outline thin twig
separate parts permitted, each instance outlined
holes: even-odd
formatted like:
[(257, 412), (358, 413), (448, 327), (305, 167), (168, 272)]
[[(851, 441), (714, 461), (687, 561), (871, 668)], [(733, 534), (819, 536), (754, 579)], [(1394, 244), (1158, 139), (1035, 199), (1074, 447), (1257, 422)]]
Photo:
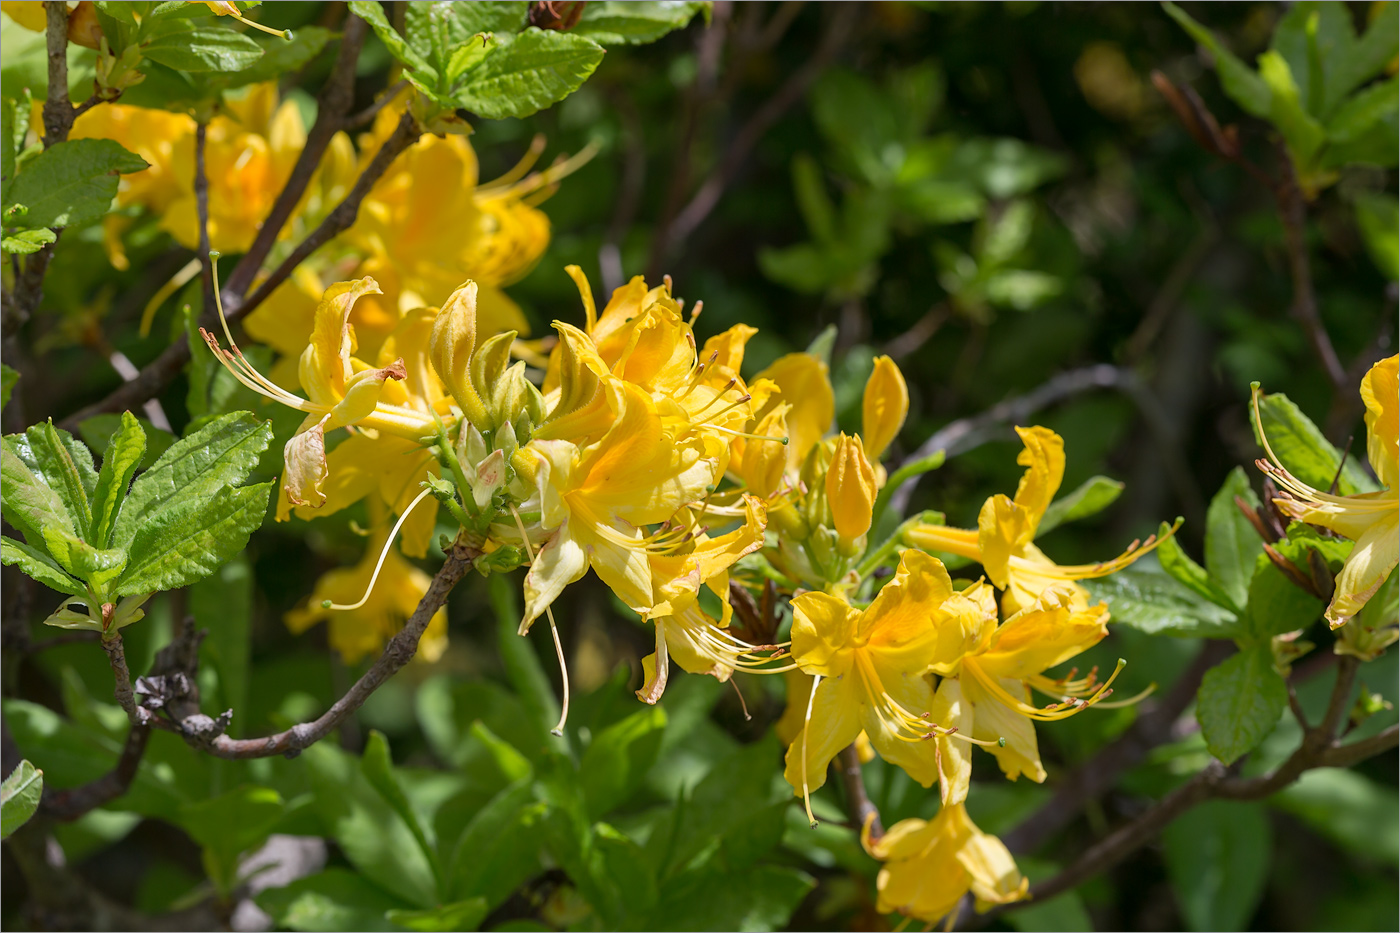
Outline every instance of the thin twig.
[(198, 227), (198, 243), (203, 293), (203, 316), (208, 317), (215, 313), (214, 276), (214, 260), (211, 254), (211, 245), (209, 229), (209, 199), (206, 154), (207, 124), (200, 121), (196, 126), (193, 188), (195, 196)]
[(839, 7), (813, 54), (743, 126), (730, 144), (720, 165), (705, 180), (685, 207), (680, 211), (661, 244), (661, 257), (672, 256), (713, 210), (724, 191), (739, 173), (753, 148), (763, 136), (802, 96), (817, 77), (827, 68), (853, 32), (860, 9), (860, 4), (842, 3)]
[(360, 128), (371, 123), (381, 110), (395, 99), (409, 84), (406, 79), (401, 79), (386, 89), (372, 104), (360, 111), (345, 118), (343, 122), (343, 129), (355, 129)]
[(119, 758), (113, 770), (92, 781), (74, 788), (64, 789), (45, 788), (41, 806), (43, 815), (59, 821), (74, 820), (124, 795), (128, 790), (138, 771), (140, 762), (145, 752), (150, 733), (150, 725), (132, 725)]
[(126, 711), (133, 726), (141, 725), (147, 717), (146, 712), (138, 708), (124, 652), (124, 647), (120, 633), (114, 633), (109, 637), (103, 637), (100, 643), (107, 654), (114, 676), (114, 695), (122, 709)]
[[(178, 733), (190, 744), (220, 758), (247, 759), (282, 755), (293, 757), (331, 732), (360, 707), (376, 690), (414, 657), (424, 631), (455, 585), (461, 580), (479, 554), (474, 549), (458, 544), (434, 577), (411, 617), (390, 641), (374, 664), (326, 713), (316, 719), (268, 736), (248, 739), (234, 739), (208, 728), (209, 718), (198, 713), (197, 695), (193, 691), (176, 704), (163, 697), (155, 698), (154, 705), (166, 707), (172, 714), (173, 720), (155, 717), (152, 724)], [(185, 682), (192, 685), (194, 676), (188, 671), (183, 674)], [(228, 713), (218, 723), (226, 725)]]
[(885, 833), (878, 810), (868, 797), (863, 781), (863, 775), (857, 747), (853, 744), (840, 751), (838, 758), (838, 768), (845, 791), (848, 814), (855, 830), (860, 831), (870, 822), (870, 836), (872, 840), (879, 840)]
[(1302, 326), (1336, 393), (1348, 393), (1347, 375), (1320, 317), (1313, 281), (1306, 237), (1306, 205), (1292, 161), (1285, 150), (1280, 146), (1280, 161), (1283, 167), (1283, 178), (1273, 187), (1280, 219), (1284, 228), (1286, 248), (1293, 291), (1292, 314)]
[[(224, 295), (226, 316), (231, 324), (252, 312), (276, 289), (307, 256), (353, 223), (364, 198), (398, 155), (418, 138), (418, 128), (411, 115), (406, 113), (395, 131), (383, 145), (345, 198), (248, 299), (234, 302), (226, 289)], [(75, 431), (78, 423), (96, 414), (132, 409), (160, 393), (178, 375), (190, 358), (191, 350), (189, 341), (174, 342), (152, 362), (143, 367), (138, 377), (120, 386), (101, 400), (65, 418), (60, 426)], [(205, 326), (212, 326), (212, 319), (206, 319)]]
[(337, 131), (347, 128), (345, 117), (353, 103), (356, 65), (367, 31), (366, 23), (358, 16), (349, 13), (345, 21), (340, 48), (331, 74), (318, 97), (316, 118), (307, 134), (305, 144), (283, 188), (260, 227), (253, 243), (230, 274), (224, 287), (226, 304), (233, 304), (247, 293), (285, 225), (291, 216), (320, 164), (323, 155)]

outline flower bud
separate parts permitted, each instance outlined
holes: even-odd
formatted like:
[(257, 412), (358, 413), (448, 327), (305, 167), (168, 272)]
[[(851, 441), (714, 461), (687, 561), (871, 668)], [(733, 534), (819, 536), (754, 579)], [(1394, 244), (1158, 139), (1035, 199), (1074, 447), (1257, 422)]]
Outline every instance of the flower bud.
[(831, 464), (826, 475), (825, 488), (836, 531), (844, 542), (850, 542), (866, 534), (871, 525), (876, 491), (874, 471), (864, 452), (861, 438), (842, 433), (837, 440)]
[(430, 356), (433, 367), (471, 424), (486, 426), (487, 417), (484, 405), (472, 384), (470, 376), (470, 364), (476, 345), (477, 313), (477, 285), (469, 281), (452, 293), (437, 315), (430, 341)]
[(764, 499), (771, 498), (780, 486), (787, 463), (787, 446), (779, 440), (787, 438), (786, 414), (789, 409), (788, 404), (780, 404), (761, 419), (753, 433), (768, 440), (753, 438), (740, 438), (734, 446), (738, 449), (742, 444), (742, 453), (738, 460), (736, 474), (745, 482), (748, 492)]
[(907, 385), (897, 365), (887, 355), (875, 358), (874, 368), (864, 390), (862, 409), (862, 435), (866, 445), (866, 453), (871, 461), (877, 461), (898, 434), (906, 418), (909, 405)]

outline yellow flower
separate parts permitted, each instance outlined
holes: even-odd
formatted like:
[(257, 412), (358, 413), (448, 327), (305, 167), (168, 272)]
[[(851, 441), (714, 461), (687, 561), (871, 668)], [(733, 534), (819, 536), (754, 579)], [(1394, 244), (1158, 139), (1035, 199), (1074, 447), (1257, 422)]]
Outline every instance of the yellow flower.
[[(94, 4), (91, 0), (67, 0), (69, 15), (67, 31), (67, 37), (70, 42), (92, 49), (99, 49), (102, 37), (102, 31), (96, 16)], [(35, 0), (7, 0), (0, 4), (0, 9), (18, 24), (29, 30), (41, 33), (47, 32), (47, 20), (44, 4)]]
[[(767, 506), (755, 496), (744, 496), (746, 514), (744, 526), (714, 539), (702, 534), (695, 538), (693, 551), (650, 556), (654, 590), (653, 621), (656, 651), (642, 660), (645, 683), (636, 696), (653, 705), (661, 696), (667, 684), (670, 661), (691, 673), (712, 675), (721, 681), (727, 681), (735, 668), (761, 665), (762, 661), (745, 659), (756, 648), (726, 632), (733, 612), (729, 599), (729, 568), (745, 555), (763, 546)], [(721, 619), (715, 620), (700, 608), (698, 596), (701, 586), (707, 586), (721, 601)]]
[(842, 541), (848, 545), (865, 535), (872, 523), (872, 511), (876, 495), (875, 475), (870, 463), (867, 459), (859, 436), (851, 437), (842, 433), (837, 440), (825, 481), (827, 499), (833, 515), (834, 526)]
[(868, 826), (862, 833), (862, 843), (871, 855), (885, 862), (877, 877), (878, 911), (896, 912), (933, 924), (955, 910), (969, 890), (976, 898), (979, 911), (1027, 897), (1028, 881), (1021, 875), (1011, 855), (999, 838), (982, 833), (970, 820), (962, 803), (943, 806), (933, 820), (907, 819), (893, 825), (879, 840), (871, 840)]
[(908, 389), (902, 373), (890, 357), (881, 355), (875, 359), (873, 371), (865, 387), (862, 406), (862, 434), (865, 444), (865, 451), (872, 462), (877, 462), (900, 431), (907, 416), (909, 405)]
[(754, 381), (769, 380), (778, 387), (779, 393), (756, 413), (761, 417), (782, 401), (790, 406), (786, 419), (790, 440), (787, 446), (787, 469), (795, 477), (811, 449), (822, 440), (832, 425), (835, 412), (835, 401), (826, 363), (808, 353), (793, 353), (780, 358), (757, 376)]
[(1396, 355), (1376, 363), (1362, 380), (1360, 391), (1366, 408), (1367, 448), (1369, 462), (1384, 488), (1379, 491), (1349, 496), (1331, 494), (1314, 489), (1288, 472), (1271, 450), (1259, 419), (1256, 394), (1255, 419), (1269, 460), (1256, 461), (1261, 470), (1272, 477), (1288, 495), (1274, 501), (1284, 513), (1301, 522), (1321, 526), (1356, 542), (1337, 578), (1334, 596), (1325, 614), (1333, 630), (1345, 624), (1374, 595), (1400, 560), (1400, 444), (1397, 440), (1400, 410)]
[[(1099, 685), (1093, 672), (1079, 680), (1048, 678), (1043, 671), (1065, 662), (1098, 643), (1107, 633), (1108, 610), (1102, 605), (1087, 609), (1076, 609), (1074, 594), (1064, 585), (1049, 588), (1036, 603), (996, 626), (996, 606), (987, 587), (977, 584), (944, 605), (934, 619), (938, 648), (933, 669), (944, 677), (937, 692), (942, 706), (958, 710), (953, 721), (940, 723), (974, 739), (996, 757), (1004, 773), (1013, 781), (1022, 773), (1039, 783), (1047, 776), (1040, 759), (1033, 721), (1065, 719), (1105, 697), (1113, 678)], [(1029, 703), (1031, 687), (1060, 701), (1048, 707), (1036, 707)], [(966, 756), (968, 748), (949, 747), (944, 756)], [(947, 762), (948, 770), (965, 774), (968, 764)]]
[(876, 751), (886, 760), (901, 767), (926, 788), (939, 779), (937, 746), (931, 740), (938, 725), (931, 721), (934, 693), (926, 676), (937, 641), (932, 619), (941, 604), (954, 593), (943, 563), (913, 549), (905, 551), (896, 574), (864, 612), (850, 606), (843, 597), (821, 592), (806, 592), (793, 599), (792, 655), (797, 666), (816, 680), (808, 699), (804, 728), (787, 751), (785, 777), (802, 797), (825, 783), (828, 763), (864, 729)]
[(765, 440), (735, 438), (731, 446), (730, 470), (750, 493), (766, 499), (774, 497), (782, 487), (788, 459), (788, 449), (779, 442), (789, 436), (786, 417), (792, 407), (786, 403), (779, 403), (758, 420), (752, 433)]
[[(378, 577), (363, 603), (352, 609), (322, 608), (325, 600), (340, 604), (353, 604), (365, 594), (387, 539), (383, 533), (373, 536), (363, 559), (354, 566), (330, 571), (318, 580), (307, 606), (289, 611), (283, 619), (293, 634), (299, 634), (320, 621), (329, 621), (329, 642), (349, 665), (380, 651), (385, 643), (397, 633), (414, 611), (430, 585), (429, 575), (408, 562), (392, 547), (387, 551)], [(445, 606), (434, 614), (419, 644), (417, 658), (430, 663), (439, 659), (447, 646), (447, 616)]]
[(581, 578), (590, 566), (624, 603), (642, 614), (653, 608), (653, 585), (648, 553), (667, 550), (675, 528), (651, 536), (645, 526), (669, 521), (685, 504), (701, 499), (714, 479), (714, 465), (694, 446), (680, 446), (663, 430), (661, 418), (650, 396), (641, 387), (613, 379), (604, 383), (614, 421), (601, 439), (582, 448), (565, 440), (532, 440), (517, 461), (533, 456), (542, 476), (538, 481), (547, 491), (541, 501), (541, 525), (551, 534), (534, 557), (525, 580), (525, 611), (521, 627), (524, 631), (554, 601), (565, 586)]
[(1017, 461), (1027, 468), (1013, 499), (999, 493), (986, 501), (980, 512), (976, 531), (919, 523), (907, 533), (910, 543), (922, 549), (955, 554), (981, 563), (989, 579), (1004, 592), (1002, 605), (1004, 613), (1011, 614), (1031, 606), (1049, 586), (1067, 584), (1076, 608), (1088, 607), (1088, 592), (1073, 581), (1107, 576), (1129, 565), (1161, 542), (1156, 534), (1143, 543), (1134, 542), (1123, 554), (1109, 561), (1086, 565), (1057, 565), (1032, 543), (1044, 515), (1063, 479), (1065, 460), (1062, 438), (1044, 427), (1016, 428), (1025, 446)]

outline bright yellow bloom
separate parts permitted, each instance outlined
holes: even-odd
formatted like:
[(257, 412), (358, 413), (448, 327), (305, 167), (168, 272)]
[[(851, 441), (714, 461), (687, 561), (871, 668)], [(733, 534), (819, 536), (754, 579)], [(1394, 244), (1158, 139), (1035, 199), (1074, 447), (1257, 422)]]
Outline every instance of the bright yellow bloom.
[[(744, 658), (755, 648), (726, 632), (733, 612), (729, 600), (729, 568), (745, 555), (763, 546), (767, 507), (760, 498), (745, 495), (745, 525), (729, 533), (712, 539), (702, 533), (694, 539), (694, 549), (688, 553), (654, 554), (650, 557), (654, 591), (655, 652), (642, 660), (645, 682), (637, 697), (653, 705), (661, 697), (668, 680), (669, 665), (672, 661), (688, 672), (712, 675), (721, 681), (727, 681), (736, 667), (755, 666), (758, 662)], [(700, 608), (698, 599), (701, 586), (706, 586), (721, 600), (721, 619), (715, 620)]]
[(534, 456), (543, 489), (541, 524), (551, 535), (534, 557), (525, 581), (525, 608), (522, 631), (541, 615), (567, 585), (581, 578), (590, 566), (623, 602), (641, 614), (653, 609), (653, 583), (648, 553), (669, 550), (670, 529), (651, 536), (645, 526), (669, 521), (683, 506), (702, 498), (715, 477), (713, 462), (703, 458), (696, 446), (680, 446), (663, 429), (661, 416), (650, 396), (639, 386), (613, 379), (604, 383), (614, 421), (600, 440), (581, 448), (564, 440), (533, 440), (515, 461)]
[(787, 465), (789, 473), (795, 477), (811, 449), (822, 440), (831, 427), (835, 416), (834, 393), (829, 380), (827, 364), (809, 353), (793, 353), (780, 358), (757, 376), (754, 381), (769, 380), (778, 387), (779, 394), (768, 401), (757, 413), (761, 418), (780, 402), (790, 405), (786, 418), (790, 440), (787, 446)]
[(939, 725), (931, 721), (934, 693), (926, 676), (938, 640), (931, 618), (954, 591), (942, 562), (913, 549), (905, 551), (896, 574), (864, 612), (852, 607), (843, 597), (821, 592), (806, 592), (793, 599), (792, 651), (794, 663), (817, 680), (808, 700), (804, 732), (789, 746), (784, 776), (802, 797), (825, 783), (828, 763), (864, 729), (876, 751), (886, 760), (901, 767), (926, 788), (939, 779), (937, 746), (930, 740)]
[(918, 523), (908, 534), (910, 543), (922, 549), (955, 554), (981, 563), (989, 579), (1004, 592), (1002, 606), (1008, 615), (1031, 606), (1049, 586), (1067, 584), (1076, 608), (1088, 607), (1088, 593), (1074, 581), (1103, 577), (1126, 567), (1161, 542), (1155, 534), (1142, 543), (1134, 542), (1123, 554), (1109, 561), (1085, 565), (1057, 565), (1032, 543), (1044, 515), (1062, 481), (1065, 464), (1062, 438), (1047, 428), (1015, 428), (1025, 446), (1017, 461), (1027, 469), (1020, 482), (1014, 499), (1001, 494), (988, 498), (981, 509), (976, 531)]
[[(509, 330), (528, 335), (530, 326), (518, 305), (500, 289), (527, 274), (547, 248), (550, 235), (549, 219), (531, 203), (547, 195), (562, 169), (526, 175), (538, 149), (510, 173), (495, 182), (479, 185), (477, 157), (467, 139), (457, 134), (443, 137), (427, 134), (398, 157), (365, 198), (356, 221), (343, 238), (364, 260), (358, 274), (374, 276), (381, 283), (385, 296), (371, 303), (379, 318), (395, 321), (401, 312), (422, 306), (440, 306), (468, 278), (478, 285), (478, 329), (483, 337)], [(408, 104), (408, 93), (381, 109), (370, 132), (360, 138), (361, 163), (366, 165), (394, 131)]]
[[(1065, 719), (1106, 696), (1112, 678), (1099, 685), (1093, 672), (1078, 681), (1050, 679), (1043, 672), (1074, 657), (1098, 643), (1107, 633), (1108, 611), (1104, 605), (1078, 610), (1074, 593), (1064, 585), (1048, 588), (1038, 601), (997, 626), (995, 603), (986, 585), (976, 585), (948, 602), (934, 620), (938, 649), (933, 669), (944, 677), (937, 692), (941, 703), (958, 711), (956, 721), (941, 723), (975, 739), (997, 758), (1004, 773), (1013, 781), (1022, 773), (1039, 783), (1047, 776), (1040, 759), (1033, 721)], [(1048, 707), (1037, 707), (1030, 704), (1031, 687), (1060, 701)], [(967, 753), (961, 747), (950, 747), (945, 754), (956, 756)], [(952, 771), (966, 766), (949, 764)]]
[(836, 441), (831, 464), (826, 475), (825, 488), (827, 499), (832, 512), (835, 529), (843, 541), (849, 544), (864, 536), (871, 526), (873, 507), (877, 492), (874, 472), (866, 456), (859, 436), (852, 437), (842, 433)]
[(979, 911), (1027, 897), (1028, 880), (1021, 876), (1009, 851), (997, 837), (982, 833), (970, 820), (962, 803), (945, 805), (932, 820), (907, 819), (895, 824), (878, 840), (871, 840), (867, 826), (861, 840), (870, 855), (885, 862), (877, 878), (879, 912), (897, 912), (933, 924), (955, 910), (969, 890), (976, 898)]
[[(364, 558), (354, 566), (330, 571), (319, 579), (307, 605), (288, 612), (283, 619), (290, 630), (297, 635), (324, 619), (329, 623), (329, 642), (349, 665), (380, 651), (385, 643), (396, 634), (415, 610), (430, 585), (429, 575), (406, 561), (393, 547), (388, 550), (378, 578), (363, 604), (353, 609), (323, 609), (324, 600), (337, 604), (353, 604), (365, 594), (386, 542), (386, 536), (381, 533), (372, 537)], [(419, 644), (417, 658), (430, 663), (439, 659), (447, 646), (447, 614), (444, 606), (434, 614)]]
[[(1301, 522), (1321, 526), (1356, 542), (1337, 578), (1334, 596), (1325, 614), (1333, 630), (1345, 624), (1373, 596), (1400, 560), (1400, 442), (1397, 438), (1400, 421), (1400, 383), (1397, 379), (1397, 355), (1376, 363), (1362, 380), (1360, 391), (1366, 410), (1367, 446), (1368, 460), (1384, 488), (1380, 491), (1349, 496), (1331, 494), (1314, 489), (1288, 472), (1271, 450), (1260, 423), (1259, 432), (1269, 459), (1257, 461), (1258, 467), (1273, 478), (1288, 495), (1274, 500), (1284, 513)], [(1255, 416), (1258, 421), (1257, 398)]]
[(890, 357), (881, 355), (874, 360), (874, 367), (865, 387), (862, 405), (862, 434), (865, 444), (865, 452), (872, 462), (878, 462), (903, 425), (908, 413), (909, 399), (907, 385), (900, 370)]
[[(101, 27), (96, 17), (95, 5), (89, 0), (66, 0), (69, 13), (67, 37), (70, 42), (92, 49), (99, 49), (102, 37)], [(41, 33), (47, 32), (47, 20), (44, 4), (35, 0), (5, 0), (0, 6), (0, 10), (24, 28)]]

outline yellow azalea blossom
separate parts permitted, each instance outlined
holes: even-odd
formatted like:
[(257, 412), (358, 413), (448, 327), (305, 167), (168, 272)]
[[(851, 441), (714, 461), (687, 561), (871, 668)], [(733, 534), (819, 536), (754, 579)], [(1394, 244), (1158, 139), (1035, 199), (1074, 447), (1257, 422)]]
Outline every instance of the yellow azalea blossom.
[(825, 489), (835, 528), (842, 540), (849, 544), (864, 536), (871, 526), (873, 505), (876, 497), (876, 487), (874, 471), (864, 451), (861, 438), (848, 436), (843, 432), (836, 441), (831, 464), (826, 475)]
[[(478, 284), (478, 328), (483, 337), (509, 330), (528, 335), (530, 325), (518, 305), (504, 294), (502, 287), (518, 280), (534, 266), (549, 244), (549, 219), (530, 202), (547, 193), (561, 169), (525, 176), (538, 148), (516, 170), (496, 182), (479, 185), (477, 157), (464, 135), (437, 136), (426, 134), (399, 156), (366, 196), (354, 226), (342, 238), (363, 260), (358, 274), (375, 276), (384, 290), (383, 297), (368, 303), (378, 319), (395, 320), (400, 312), (422, 306), (440, 306), (463, 281), (470, 278)], [(360, 138), (361, 162), (367, 164), (394, 131), (408, 105), (410, 94), (405, 92), (379, 112), (370, 132)]]
[(1337, 578), (1334, 596), (1326, 611), (1326, 619), (1333, 630), (1345, 624), (1374, 595), (1400, 561), (1400, 423), (1400, 382), (1397, 378), (1397, 355), (1377, 362), (1362, 380), (1360, 391), (1365, 407), (1368, 461), (1384, 488), (1380, 491), (1348, 496), (1331, 494), (1314, 489), (1288, 472), (1273, 453), (1259, 421), (1256, 395), (1254, 416), (1269, 460), (1257, 460), (1259, 468), (1272, 477), (1287, 496), (1273, 500), (1285, 514), (1301, 522), (1323, 527), (1356, 542)]
[(873, 369), (865, 387), (862, 404), (862, 435), (865, 445), (865, 452), (873, 464), (877, 463), (901, 429), (908, 414), (909, 400), (907, 385), (900, 370), (890, 357), (881, 355), (875, 359)]
[[(365, 594), (386, 542), (386, 535), (380, 534), (372, 537), (364, 558), (354, 566), (332, 570), (318, 580), (307, 605), (288, 612), (283, 619), (293, 634), (299, 634), (319, 622), (327, 620), (329, 642), (347, 664), (353, 664), (380, 651), (386, 642), (396, 634), (415, 610), (430, 585), (429, 576), (406, 560), (392, 547), (388, 550), (378, 577), (363, 604), (353, 609), (323, 608), (327, 599), (334, 604), (352, 604)], [(439, 659), (447, 647), (447, 614), (444, 606), (433, 615), (420, 642), (416, 658), (430, 663)]]
[(779, 394), (769, 399), (757, 413), (761, 417), (781, 402), (790, 406), (786, 419), (790, 440), (787, 449), (788, 472), (795, 477), (811, 449), (823, 438), (831, 427), (835, 416), (835, 397), (829, 380), (827, 364), (809, 353), (793, 353), (780, 358), (759, 374), (754, 381), (769, 380), (778, 387)]
[[(99, 49), (103, 35), (96, 14), (94, 3), (89, 0), (67, 0), (69, 15), (67, 31), (67, 37), (70, 42), (92, 49)], [(36, 0), (7, 0), (0, 4), (0, 10), (21, 26), (32, 31), (43, 33), (47, 31), (47, 18), (43, 3)]]
[(283, 491), (289, 504), (319, 507), (327, 501), (323, 485), (328, 477), (324, 436), (328, 430), (352, 425), (414, 441), (437, 430), (432, 416), (406, 403), (406, 396), (390, 391), (386, 396), (401, 403), (386, 402), (385, 382), (409, 378), (402, 358), (376, 369), (354, 357), (354, 334), (348, 322), (351, 307), (360, 296), (378, 291), (377, 284), (368, 277), (356, 281), (338, 283), (327, 289), (317, 310), (310, 343), (301, 356), (299, 367), (300, 384), (310, 398), (303, 399), (279, 387), (253, 369), (235, 345), (224, 321), (224, 331), (232, 349), (223, 351), (215, 335), (202, 331), (205, 340), (217, 357), (244, 385), (275, 401), (307, 413), (307, 418), (284, 449)]
[[(745, 496), (746, 517), (744, 525), (729, 533), (712, 539), (702, 533), (694, 539), (694, 548), (687, 553), (653, 554), (650, 558), (655, 604), (651, 620), (655, 628), (655, 652), (642, 660), (645, 683), (636, 696), (652, 705), (660, 698), (666, 686), (671, 661), (690, 673), (708, 674), (726, 682), (736, 667), (757, 667), (765, 660), (746, 658), (756, 647), (734, 637), (727, 630), (733, 612), (729, 600), (729, 568), (745, 555), (763, 546), (767, 506), (755, 496)], [(721, 619), (715, 620), (702, 610), (699, 604), (700, 586), (707, 586), (721, 601)]]
[[(996, 605), (987, 586), (974, 585), (954, 600), (948, 600), (934, 619), (937, 649), (932, 669), (944, 677), (937, 692), (941, 707), (958, 711), (955, 718), (942, 724), (974, 739), (996, 757), (1005, 775), (1014, 781), (1022, 773), (1039, 783), (1047, 777), (1039, 755), (1033, 722), (1063, 719), (1105, 698), (1113, 677), (1100, 685), (1093, 674), (1076, 681), (1050, 679), (1043, 672), (1072, 658), (1098, 643), (1107, 633), (1108, 611), (1104, 605), (1078, 610), (1074, 593), (1063, 585), (1048, 588), (1036, 603), (996, 626)], [(1030, 705), (1031, 688), (1058, 700), (1046, 708)], [(948, 743), (944, 758), (967, 755), (968, 749)], [(948, 771), (966, 773), (967, 763), (945, 762)]]
[(1016, 461), (1027, 468), (1013, 499), (999, 493), (986, 501), (980, 512), (976, 531), (919, 523), (908, 532), (908, 541), (921, 549), (955, 554), (981, 563), (989, 579), (1004, 592), (1002, 606), (1008, 615), (1031, 606), (1049, 586), (1068, 584), (1076, 608), (1088, 607), (1088, 593), (1074, 581), (1103, 577), (1126, 567), (1161, 543), (1155, 534), (1143, 542), (1134, 542), (1125, 552), (1112, 560), (1088, 565), (1057, 565), (1032, 543), (1044, 515), (1062, 482), (1065, 464), (1062, 438), (1044, 427), (1015, 428), (1025, 447)]
[(881, 913), (898, 912), (932, 925), (956, 910), (965, 894), (973, 893), (978, 911), (1027, 897), (1029, 882), (1021, 875), (1009, 851), (997, 837), (985, 834), (969, 819), (963, 803), (944, 805), (932, 820), (907, 819), (894, 824), (879, 840), (872, 840), (868, 825), (862, 833), (862, 844), (872, 856), (884, 862), (877, 877), (878, 909)]
[(523, 632), (554, 601), (565, 586), (581, 578), (590, 566), (624, 603), (642, 614), (653, 609), (653, 585), (648, 553), (667, 550), (674, 528), (651, 536), (645, 526), (669, 521), (685, 504), (701, 499), (715, 478), (713, 465), (693, 446), (679, 446), (663, 431), (661, 418), (650, 396), (638, 386), (613, 379), (605, 384), (614, 420), (603, 438), (583, 448), (564, 440), (534, 440), (520, 453), (535, 456), (538, 470), (549, 473), (538, 481), (548, 491), (542, 502), (541, 525), (551, 534), (533, 559), (525, 581), (525, 611), (521, 626)]
[(854, 608), (840, 595), (807, 591), (793, 599), (792, 653), (794, 662), (816, 681), (808, 699), (803, 733), (787, 749), (785, 777), (801, 797), (824, 784), (829, 762), (863, 730), (878, 753), (927, 788), (940, 778), (938, 746), (930, 740), (940, 725), (931, 720), (934, 692), (925, 676), (937, 641), (932, 619), (941, 604), (953, 595), (952, 583), (941, 561), (913, 549), (905, 551), (896, 574), (864, 612)]
[[(277, 520), (286, 520), (292, 510), (302, 520), (331, 515), (371, 495), (401, 516), (419, 493), (420, 482), (428, 475), (438, 476), (441, 470), (434, 454), (417, 441), (383, 432), (373, 437), (364, 432), (354, 432), (326, 455), (327, 477), (323, 486), (325, 501), (318, 509), (306, 504), (293, 507), (285, 486), (280, 492)], [(406, 315), (380, 350), (378, 364), (381, 369), (391, 367), (397, 359), (403, 361), (405, 378), (384, 383), (380, 403), (420, 412), (427, 416), (448, 412), (441, 384), (427, 360), (429, 339), (436, 316), (434, 309), (419, 309)], [(424, 557), (431, 542), (438, 510), (438, 500), (426, 499), (402, 525), (401, 551), (411, 557)]]

